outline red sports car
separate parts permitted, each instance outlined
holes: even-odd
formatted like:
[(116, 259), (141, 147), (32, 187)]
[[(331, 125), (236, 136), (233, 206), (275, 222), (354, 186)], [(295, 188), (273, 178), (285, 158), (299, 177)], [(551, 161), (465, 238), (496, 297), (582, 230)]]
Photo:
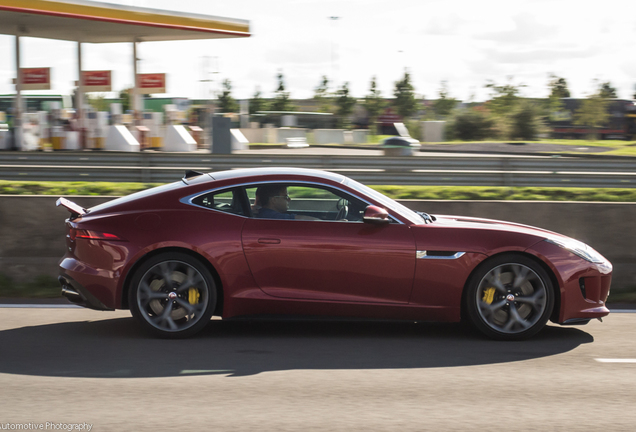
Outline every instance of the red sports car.
[(289, 168), (237, 169), (206, 174), (189, 171), (181, 181), (146, 190), (87, 209), (61, 197), (57, 202), (72, 213), (67, 222), (67, 251), (60, 264), (62, 292), (70, 301), (98, 310), (129, 309), (145, 329), (165, 337), (187, 337), (201, 330), (214, 315), (226, 318), (253, 315), (331, 316), (456, 322), (464, 318), (489, 337), (497, 339), (522, 339), (538, 333), (549, 319), (559, 324), (582, 324), (610, 313), (605, 304), (610, 288), (612, 265), (592, 248), (576, 240), (546, 230), (501, 221), (415, 212), (352, 179), (330, 172)]

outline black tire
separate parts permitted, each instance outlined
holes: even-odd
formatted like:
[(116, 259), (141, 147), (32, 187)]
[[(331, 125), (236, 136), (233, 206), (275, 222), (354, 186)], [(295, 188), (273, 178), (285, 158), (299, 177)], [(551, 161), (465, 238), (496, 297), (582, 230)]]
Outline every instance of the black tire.
[(202, 330), (209, 322), (216, 306), (217, 290), (214, 279), (207, 268), (198, 260), (184, 253), (174, 252), (166, 252), (150, 258), (139, 267), (132, 278), (129, 294), (129, 303), (131, 312), (144, 329), (155, 335), (166, 338), (184, 338), (189, 337)]
[(539, 332), (545, 325), (551, 315), (554, 304), (554, 289), (550, 278), (544, 269), (530, 258), (515, 254), (505, 254), (491, 259), (482, 264), (471, 277), (468, 284), (465, 300), (469, 319), (473, 326), (488, 337), (498, 340), (519, 340), (528, 338)]

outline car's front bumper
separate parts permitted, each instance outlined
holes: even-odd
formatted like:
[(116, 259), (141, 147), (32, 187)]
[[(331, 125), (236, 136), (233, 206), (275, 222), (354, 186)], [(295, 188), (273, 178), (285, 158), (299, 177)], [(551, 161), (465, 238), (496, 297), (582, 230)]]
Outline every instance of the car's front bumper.
[(605, 260), (601, 263), (591, 263), (575, 255), (560, 247), (547, 242), (542, 241), (527, 250), (544, 261), (555, 274), (560, 293), (558, 300), (558, 309), (552, 317), (553, 322), (567, 325), (576, 324), (586, 324), (590, 319), (606, 317), (610, 312), (605, 303), (609, 294), (613, 268), (610, 262)]

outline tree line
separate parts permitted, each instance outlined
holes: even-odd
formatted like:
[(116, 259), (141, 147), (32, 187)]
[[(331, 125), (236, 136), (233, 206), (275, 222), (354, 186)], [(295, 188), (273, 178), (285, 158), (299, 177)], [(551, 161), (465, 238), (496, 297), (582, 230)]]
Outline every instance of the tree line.
[[(473, 140), (491, 139), (514, 140), (534, 140), (541, 132), (548, 132), (547, 124), (551, 121), (552, 117), (565, 109), (562, 99), (571, 95), (566, 79), (553, 74), (549, 75), (547, 85), (549, 96), (543, 99), (526, 98), (521, 95), (524, 84), (515, 82), (512, 76), (504, 83), (488, 82), (483, 86), (490, 91), (489, 99), (484, 103), (464, 102), (452, 97), (446, 81), (441, 81), (436, 99), (427, 102), (417, 97), (410, 73), (405, 69), (403, 76), (394, 83), (392, 98), (385, 98), (378, 88), (376, 76), (371, 77), (367, 93), (362, 99), (352, 97), (348, 81), (334, 90), (330, 89), (331, 83), (327, 76), (322, 76), (314, 91), (313, 99), (319, 112), (334, 114), (338, 127), (351, 128), (350, 119), (356, 104), (360, 104), (366, 109), (369, 126), (373, 133), (379, 116), (389, 107), (402, 118), (413, 136), (419, 136), (419, 123), (423, 120), (446, 120), (446, 139)], [(591, 129), (594, 133), (608, 122), (608, 99), (617, 98), (617, 92), (610, 82), (595, 81), (593, 91), (573, 114), (573, 124)], [(259, 87), (249, 100), (249, 114), (267, 111), (283, 112), (296, 110), (287, 90), (283, 73), (279, 71), (276, 76), (276, 88), (273, 98), (264, 98)], [(238, 102), (232, 95), (232, 83), (228, 78), (222, 81), (222, 89), (217, 94), (217, 107), (222, 113), (239, 112)]]
[[(547, 83), (549, 95), (546, 99), (525, 98), (521, 94), (524, 84), (515, 83), (512, 76), (503, 84), (489, 81), (484, 85), (490, 92), (490, 98), (484, 103), (465, 103), (452, 97), (446, 80), (441, 82), (436, 99), (424, 104), (422, 98), (417, 97), (410, 73), (405, 69), (403, 77), (394, 83), (392, 99), (386, 99), (378, 88), (376, 76), (371, 77), (367, 94), (361, 100), (351, 96), (348, 82), (344, 83), (334, 91), (330, 91), (330, 82), (327, 76), (322, 76), (314, 91), (313, 98), (320, 112), (331, 113), (336, 116), (339, 127), (351, 127), (349, 120), (355, 105), (359, 102), (366, 110), (372, 131), (379, 116), (389, 107), (402, 117), (409, 128), (417, 130), (420, 120), (447, 120), (447, 138), (463, 140), (499, 139), (512, 140), (517, 139), (526, 140), (535, 139), (541, 132), (547, 132), (547, 125), (554, 114), (564, 110), (563, 98), (571, 97), (566, 78), (550, 74)], [(595, 131), (607, 123), (609, 116), (607, 109), (608, 99), (617, 97), (616, 90), (609, 81), (605, 82), (594, 81), (594, 92), (583, 100), (580, 106), (573, 114), (573, 124), (583, 126)], [(249, 102), (249, 113), (254, 114), (261, 111), (295, 111), (294, 106), (286, 89), (283, 75), (280, 71), (277, 75), (277, 87), (273, 98), (265, 99), (258, 87)], [(239, 106), (232, 96), (232, 85), (230, 79), (224, 79), (222, 91), (218, 95), (218, 106), (222, 112), (236, 112)]]

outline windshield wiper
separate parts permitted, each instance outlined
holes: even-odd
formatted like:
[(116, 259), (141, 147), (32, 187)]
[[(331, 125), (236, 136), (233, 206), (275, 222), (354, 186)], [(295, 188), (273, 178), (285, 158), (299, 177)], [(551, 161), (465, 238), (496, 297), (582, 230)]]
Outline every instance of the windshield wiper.
[(426, 224), (431, 223), (433, 223), (436, 219), (436, 217), (424, 212), (416, 211), (417, 214), (421, 216), (424, 220)]

